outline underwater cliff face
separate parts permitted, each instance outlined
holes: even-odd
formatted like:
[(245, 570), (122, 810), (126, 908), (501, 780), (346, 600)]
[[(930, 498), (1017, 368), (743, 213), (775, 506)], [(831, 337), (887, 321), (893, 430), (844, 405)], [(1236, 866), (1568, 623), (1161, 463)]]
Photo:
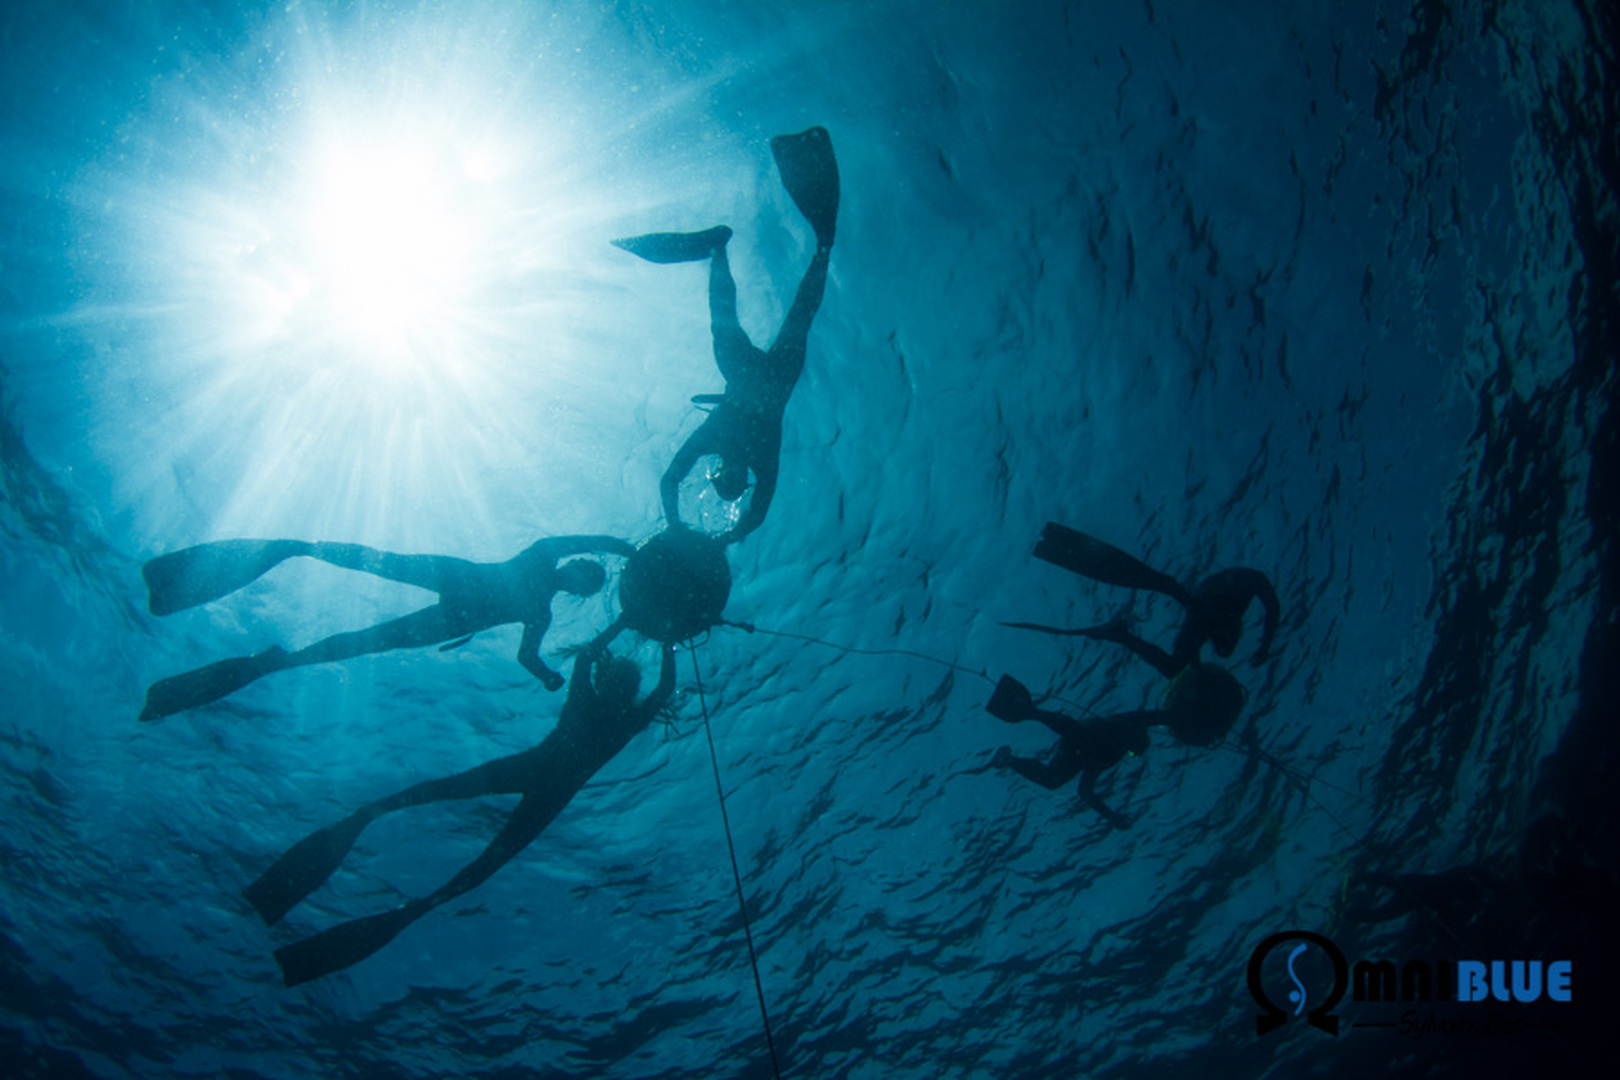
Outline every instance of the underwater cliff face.
[[(1530, 1061), (1575, 1070), (1592, 1052), (1616, 868), (1612, 791), (1617, 304), (1615, 15), (1601, 3), (1355, 5), (1019, 4), (999, 10), (892, 2), (874, 5), (299, 4), (226, 14), (167, 4), (0, 14), (0, 494), (1, 1055), (18, 1076), (771, 1075), (703, 726), (712, 732), (778, 1064), (795, 1076), (1460, 1074)], [(286, 991), (270, 954), (293, 939), (432, 891), (484, 847), (511, 798), (421, 807), (376, 822), (326, 889), (267, 931), (241, 891), (298, 839), (384, 794), (537, 744), (562, 704), (517, 665), (518, 629), (275, 675), (195, 712), (138, 725), (147, 685), (203, 663), (403, 616), (427, 594), (299, 559), (219, 602), (158, 620), (147, 613), (143, 562), (202, 541), (283, 536), (501, 561), (548, 534), (654, 535), (661, 472), (703, 417), (690, 398), (718, 392), (702, 268), (639, 263), (609, 239), (728, 224), (743, 327), (768, 343), (815, 245), (773, 167), (768, 138), (817, 124), (832, 132), (844, 191), (827, 292), (783, 429), (780, 484), (765, 524), (731, 549), (730, 620), (680, 659), (676, 717), (630, 743), (521, 857), (348, 972)], [(1075, 796), (982, 768), (1000, 745), (1036, 756), (1054, 737), (983, 712), (996, 678), (1011, 673), (1073, 716), (1155, 708), (1164, 680), (1105, 642), (1029, 634), (999, 624), (1096, 625), (1127, 609), (1144, 637), (1169, 645), (1181, 614), (1174, 601), (1068, 576), (1029, 554), (1049, 519), (1098, 536), (1188, 584), (1232, 565), (1266, 572), (1282, 602), (1275, 657), (1253, 667), (1257, 615), (1228, 665), (1249, 697), (1229, 746), (1187, 749), (1162, 732), (1097, 786), (1135, 824), (1115, 831)], [(1578, 1002), (1553, 1035), (1415, 1037), (1349, 1025), (1392, 1018), (1347, 1000), (1337, 1040), (1298, 1024), (1257, 1039), (1245, 965), (1267, 934), (1316, 930), (1352, 956), (1573, 959)], [(558, 667), (614, 615), (609, 597), (558, 600), (544, 659)], [(1411, 911), (1370, 919), (1357, 898), (1384, 875), (1408, 875), (1387, 897)]]

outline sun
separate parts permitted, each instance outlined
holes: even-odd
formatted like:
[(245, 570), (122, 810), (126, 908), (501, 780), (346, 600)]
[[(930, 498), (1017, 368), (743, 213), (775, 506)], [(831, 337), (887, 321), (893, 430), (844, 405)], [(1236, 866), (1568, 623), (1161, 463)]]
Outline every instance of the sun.
[(350, 340), (358, 354), (393, 364), (423, 345), (442, 346), (452, 335), (458, 306), (468, 301), (476, 286), (472, 261), (483, 248), (490, 223), (476, 212), (481, 202), (459, 189), (478, 186), (465, 169), (455, 170), (454, 154), (410, 140), (360, 142), (334, 139), (317, 149), (302, 201), (299, 248), (307, 255), (303, 275), (331, 331)]

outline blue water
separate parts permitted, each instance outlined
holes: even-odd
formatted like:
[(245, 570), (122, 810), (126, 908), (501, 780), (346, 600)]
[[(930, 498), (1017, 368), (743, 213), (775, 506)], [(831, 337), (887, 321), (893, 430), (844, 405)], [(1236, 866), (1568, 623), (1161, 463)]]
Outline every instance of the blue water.
[[(1617, 568), (1615, 14), (1603, 3), (1228, 4), (884, 3), (7, 5), (0, 17), (0, 844), (0, 1074), (22, 1077), (771, 1076), (702, 723), (709, 713), (780, 1072), (803, 1077), (1419, 1075), (1537, 1063), (1582, 1075), (1592, 1027), (1498, 1039), (1288, 1029), (1258, 1039), (1243, 970), (1266, 934), (1318, 929), (1356, 956), (1565, 957), (1602, 993), (1596, 940), (1616, 896), (1611, 769)], [(733, 549), (729, 618), (798, 638), (718, 628), (682, 664), (677, 718), (632, 742), (522, 857), (351, 970), (286, 991), (270, 953), (291, 940), (430, 891), (481, 849), (512, 800), (426, 806), (374, 824), (331, 884), (269, 931), (240, 894), (291, 843), (379, 795), (534, 745), (561, 704), (513, 662), (518, 631), (275, 675), (209, 707), (144, 726), (135, 719), (151, 681), (226, 656), (311, 640), (416, 609), (425, 594), (300, 560), (220, 602), (160, 620), (147, 614), (142, 562), (204, 540), (295, 536), (499, 561), (546, 534), (654, 535), (662, 468), (701, 418), (689, 396), (717, 391), (701, 268), (638, 263), (609, 238), (729, 223), (745, 327), (768, 341), (814, 245), (773, 171), (768, 137), (820, 123), (833, 133), (844, 189), (830, 282), (786, 423), (780, 488), (765, 525)], [(1188, 582), (1233, 564), (1265, 569), (1284, 602), (1276, 660), (1232, 666), (1250, 695), (1243, 721), (1270, 757), (1179, 747), (1165, 734), (1099, 785), (1136, 826), (1113, 832), (1074, 796), (977, 769), (1002, 744), (1036, 755), (1052, 737), (983, 713), (992, 681), (1007, 671), (1084, 715), (1153, 707), (1163, 683), (1104, 644), (1019, 634), (999, 622), (1100, 623), (1129, 598), (1028, 557), (1047, 519), (1098, 535)], [(1473, 911), (1357, 921), (1349, 898), (1367, 874), (1430, 874), (1468, 865), (1486, 877)], [(361, 324), (323, 256), (327, 235), (376, 212), (367, 275), (430, 289)], [(555, 665), (613, 615), (608, 598), (559, 601), (546, 655)], [(387, 201), (418, 163), (448, 171), (424, 200), (462, 224), (448, 234)], [(1168, 642), (1179, 614), (1168, 599), (1136, 597), (1141, 633)], [(369, 185), (325, 220), (332, 165)], [(395, 139), (420, 159), (349, 157)]]

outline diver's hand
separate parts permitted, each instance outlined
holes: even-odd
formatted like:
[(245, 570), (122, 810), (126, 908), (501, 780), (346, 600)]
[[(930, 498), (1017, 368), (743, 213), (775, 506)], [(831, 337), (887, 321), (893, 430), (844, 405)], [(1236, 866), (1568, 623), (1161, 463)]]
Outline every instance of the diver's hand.
[(1131, 828), (1134, 823), (1133, 819), (1118, 813), (1110, 813), (1107, 817), (1109, 824), (1114, 828), (1122, 830), (1127, 830)]
[(565, 684), (565, 679), (559, 673), (549, 671), (539, 675), (540, 679), (547, 690), (552, 691), (556, 691), (562, 688)]

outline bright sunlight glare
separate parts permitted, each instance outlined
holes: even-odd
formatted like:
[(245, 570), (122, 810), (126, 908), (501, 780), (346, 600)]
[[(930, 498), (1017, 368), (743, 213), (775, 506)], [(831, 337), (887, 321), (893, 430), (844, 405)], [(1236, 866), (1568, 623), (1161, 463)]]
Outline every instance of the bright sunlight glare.
[(444, 344), (457, 305), (470, 291), (469, 260), (476, 255), (482, 223), (476, 219), (476, 202), (459, 197), (452, 185), (466, 170), (450, 171), (446, 162), (421, 145), (401, 142), (375, 146), (335, 145), (322, 148), (311, 177), (305, 247), (313, 255), (310, 275), (332, 318), (365, 351), (397, 361), (397, 353), (426, 342)]
[[(553, 23), (530, 5), (466, 2), (399, 13), (386, 6), (280, 5), (238, 54), (202, 74), (188, 67), (156, 83), (148, 104), (125, 125), (119, 146), (83, 178), (84, 200), (121, 231), (86, 264), (107, 268), (136, 323), (106, 321), (104, 355), (140, 356), (120, 366), (130, 385), (112, 400), (153, 402), (151, 441), (172, 448), (146, 479), (156, 490), (180, 485), (220, 529), (253, 536), (295, 513), (301, 532), (357, 538), (388, 528), (461, 530), (475, 542), (496, 535), (517, 505), (574, 506), (601, 484), (604, 439), (626, 410), (616, 363), (641, 361), (621, 347), (632, 330), (612, 290), (638, 267), (606, 242), (629, 230), (627, 208), (649, 223), (673, 219), (648, 207), (691, 203), (698, 172), (650, 176), (624, 163), (655, 160), (666, 145), (638, 98), (580, 50), (555, 48)], [(526, 481), (498, 507), (480, 500), (468, 476), (523, 474)], [(393, 500), (461, 508), (457, 514), (406, 514)], [(545, 461), (544, 484), (525, 470)]]

